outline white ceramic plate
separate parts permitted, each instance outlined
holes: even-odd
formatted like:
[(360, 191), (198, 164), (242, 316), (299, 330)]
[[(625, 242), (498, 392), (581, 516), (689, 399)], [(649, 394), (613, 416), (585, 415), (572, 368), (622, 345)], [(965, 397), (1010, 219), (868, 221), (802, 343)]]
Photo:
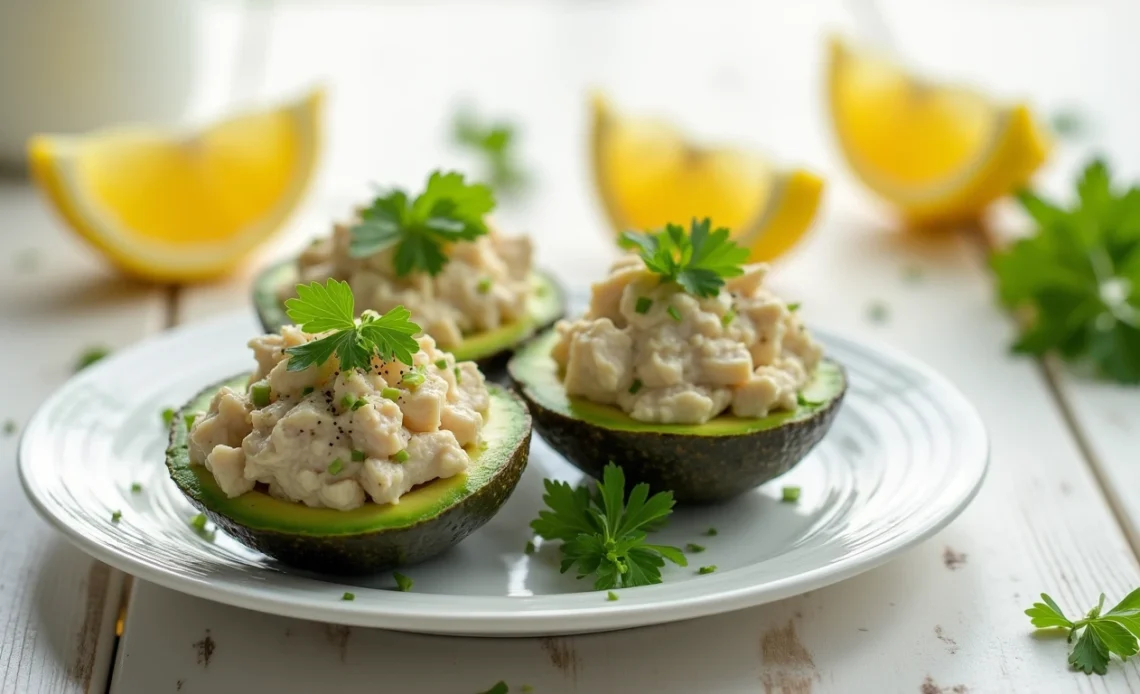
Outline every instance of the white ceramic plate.
[[(851, 388), (830, 433), (808, 458), (782, 478), (732, 502), (716, 507), (679, 509), (654, 541), (681, 546), (693, 541), (707, 547), (685, 568), (668, 566), (662, 584), (623, 590), (617, 602), (589, 589), (589, 582), (558, 573), (558, 549), (550, 544), (527, 556), (528, 524), (541, 506), (541, 483), (544, 476), (576, 481), (582, 476), (536, 436), (529, 465), (512, 497), (493, 520), (444, 556), (402, 570), (415, 581), (412, 592), (396, 592), (391, 575), (347, 580), (293, 571), (219, 533), (210, 541), (187, 524), (196, 513), (165, 474), (162, 408), (181, 405), (204, 386), (252, 368), (252, 354), (244, 345), (257, 330), (253, 317), (241, 314), (172, 331), (114, 355), (76, 376), (46, 401), (26, 428), (19, 450), (19, 469), (25, 490), (41, 514), (86, 552), (129, 573), (178, 591), (242, 607), (313, 620), (432, 633), (508, 636), (576, 633), (645, 625), (739, 609), (819, 588), (875, 567), (942, 528), (968, 504), (983, 480), (987, 459), (987, 438), (975, 409), (945, 379), (908, 357), (816, 330), (831, 357), (847, 366)], [(796, 505), (779, 502), (782, 485), (801, 485), (802, 496)], [(714, 574), (698, 575), (698, 566), (719, 566)], [(354, 602), (340, 599), (346, 590), (355, 593)], [(144, 487), (141, 493), (130, 492), (135, 481)]]

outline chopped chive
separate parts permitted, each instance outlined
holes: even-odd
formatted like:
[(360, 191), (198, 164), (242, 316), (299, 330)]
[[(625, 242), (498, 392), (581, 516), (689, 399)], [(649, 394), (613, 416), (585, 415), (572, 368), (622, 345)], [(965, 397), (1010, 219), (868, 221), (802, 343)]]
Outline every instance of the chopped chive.
[(250, 397), (254, 406), (258, 408), (267, 407), (270, 403), (270, 398), (271, 394), (269, 384), (263, 380), (255, 383), (250, 386)]
[(397, 452), (397, 453), (392, 456), (395, 461), (402, 464), (408, 460), (409, 455), (406, 449)]
[(447, 363), (445, 359), (440, 359), (435, 362), (436, 367), (441, 370), (446, 370), (447, 366)]
[(343, 409), (348, 409), (352, 408), (355, 404), (357, 400), (356, 396), (350, 393), (343, 396), (340, 403)]
[(714, 527), (709, 527), (704, 534), (707, 536), (714, 536), (718, 535), (718, 530)]
[(82, 370), (101, 360), (110, 354), (110, 350), (102, 346), (94, 346), (84, 350), (77, 359), (73, 370), (77, 372)]
[(352, 601), (356, 599), (354, 593), (348, 592), (344, 592), (342, 596), (342, 601)]
[(172, 423), (177, 412), (172, 408), (165, 408), (161, 414), (163, 422), (165, 426), (169, 427)]
[(207, 518), (204, 514), (200, 513), (193, 517), (190, 521), (190, 525), (195, 529), (200, 531), (204, 530), (207, 522)]
[(398, 400), (401, 394), (401, 391), (395, 388), (390, 387), (382, 388), (381, 394), (383, 398), (391, 400)]
[(483, 278), (478, 281), (477, 288), (478, 293), (482, 294), (486, 294), (491, 290), (492, 283), (490, 278)]
[(343, 469), (343, 461), (339, 458), (335, 458), (332, 462), (327, 468), (327, 472), (331, 475), (335, 476), (339, 474)]
[(302, 391), (302, 396), (306, 396), (314, 392), (314, 387), (312, 386), (306, 386)]
[(524, 552), (527, 556), (532, 554), (537, 550), (533, 541), (528, 541), (524, 549)]
[(16, 433), (18, 429), (18, 425), (15, 420), (9, 419), (4, 421), (3, 428), (3, 432), (5, 436), (10, 436)]
[(704, 552), (706, 549), (704, 546), (693, 543), (688, 543), (686, 546), (686, 551), (696, 553)]
[(112, 513), (111, 518), (112, 523), (117, 523), (121, 520), (122, 515), (121, 511), (117, 510)]
[(635, 306), (635, 312), (639, 314), (644, 314), (648, 312), (652, 306), (653, 301), (647, 297), (639, 297)]
[(454, 369), (454, 373), (456, 380), (457, 385), (461, 383), (461, 372), (458, 366), (457, 365)]
[(198, 413), (190, 413), (185, 415), (184, 416), (184, 422), (188, 431), (192, 428), (197, 418)]
[(402, 377), (402, 382), (407, 384), (414, 389), (425, 382), (424, 374), (418, 371), (413, 370), (404, 373)]
[(782, 489), (782, 494), (781, 501), (793, 503), (799, 500), (801, 489), (799, 486), (784, 486)]
[(617, 594), (613, 591), (608, 591), (607, 596), (607, 601), (617, 601), (619, 598)]
[(673, 306), (669, 306), (666, 312), (673, 320), (677, 322), (681, 322), (682, 318), (678, 310)]
[(736, 316), (736, 310), (730, 308), (721, 318), (722, 326), (726, 327), (732, 323)]
[(143, 488), (141, 484), (137, 482), (131, 484), (130, 490), (132, 494), (137, 494), (142, 492)]
[(640, 379), (634, 379), (628, 391), (631, 394), (635, 394), (642, 388), (643, 384)]
[(398, 572), (393, 572), (393, 576), (397, 584), (398, 589), (403, 592), (409, 592), (413, 586), (413, 580), (407, 576)]
[(797, 405), (803, 407), (817, 407), (823, 404), (822, 402), (809, 400), (804, 396), (802, 392), (797, 392), (796, 397), (797, 401)]
[(366, 454), (361, 450), (351, 450), (351, 457), (352, 461), (357, 462), (362, 462), (366, 460)]
[(787, 304), (787, 308), (790, 312), (794, 312), (798, 310), (801, 306), (801, 302), (794, 302)]
[(709, 565), (707, 566), (703, 566), (698, 569), (698, 573), (702, 575), (714, 573), (717, 569), (717, 565)]
[(351, 407), (351, 411), (355, 411), (358, 410), (367, 404), (368, 404), (366, 400), (362, 398), (358, 398)]

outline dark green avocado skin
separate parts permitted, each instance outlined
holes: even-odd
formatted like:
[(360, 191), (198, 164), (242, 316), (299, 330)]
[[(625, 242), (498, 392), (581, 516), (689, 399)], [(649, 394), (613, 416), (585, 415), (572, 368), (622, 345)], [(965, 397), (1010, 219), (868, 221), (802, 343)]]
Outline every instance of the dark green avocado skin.
[(191, 502), (219, 527), (243, 544), (296, 568), (321, 573), (343, 575), (366, 575), (420, 562), (437, 555), (457, 544), (492, 518), (509, 497), (527, 464), (529, 449), (529, 437), (516, 448), (508, 463), (494, 480), (456, 506), (433, 518), (403, 529), (328, 538), (296, 535), (269, 530), (250, 529), (214, 511), (192, 498)]
[[(289, 278), (294, 277), (295, 258), (272, 264), (260, 273), (253, 281), (252, 298), (259, 321), (267, 333), (278, 332), (282, 326), (292, 324), (277, 293)], [(519, 344), (505, 345), (499, 352), (474, 360), (488, 380), (499, 383), (508, 383), (505, 366)], [(550, 311), (536, 323), (530, 335), (540, 334), (552, 326), (565, 315), (565, 292), (551, 276), (543, 275), (544, 279), (553, 293), (558, 306), (557, 311)]]
[[(166, 464), (172, 478), (189, 501), (222, 530), (245, 545), (290, 566), (313, 572), (342, 575), (367, 575), (419, 562), (439, 554), (454, 546), (491, 519), (511, 495), (528, 463), (531, 434), (531, 418), (523, 411), (525, 433), (514, 442), (507, 459), (491, 478), (473, 493), (440, 513), (408, 526), (342, 535), (307, 535), (246, 526), (204, 503), (199, 494), (183, 484), (184, 476), (175, 474), (175, 469), (185, 464), (188, 453), (184, 445), (175, 445), (178, 434), (185, 441), (184, 415), (197, 409), (223, 385), (233, 385), (235, 380), (231, 379), (206, 388), (181, 409), (171, 428), (170, 444), (166, 452)], [(517, 396), (505, 390), (506, 395), (518, 402)]]
[(600, 479), (605, 465), (611, 461), (621, 466), (630, 484), (646, 482), (654, 492), (671, 490), (678, 504), (708, 504), (726, 501), (786, 473), (805, 457), (827, 432), (840, 408), (846, 389), (807, 418), (785, 423), (776, 428), (744, 434), (711, 436), (622, 431), (607, 428), (548, 409), (528, 394), (527, 386), (512, 369), (511, 374), (516, 390), (526, 402), (538, 432), (549, 444), (583, 472)]

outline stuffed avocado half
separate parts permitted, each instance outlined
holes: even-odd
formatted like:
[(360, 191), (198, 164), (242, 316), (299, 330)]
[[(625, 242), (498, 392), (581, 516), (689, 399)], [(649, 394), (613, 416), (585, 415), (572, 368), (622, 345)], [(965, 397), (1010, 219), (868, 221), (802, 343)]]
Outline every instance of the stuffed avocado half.
[(418, 196), (396, 189), (383, 190), (344, 223), (333, 225), (332, 233), (316, 238), (294, 259), (267, 269), (256, 279), (252, 296), (264, 329), (273, 331), (290, 322), (283, 306), (297, 283), (322, 282), (330, 278), (346, 281), (355, 293), (358, 309), (384, 311), (403, 304), (423, 331), (460, 359), (477, 361), (484, 370), (501, 367), (513, 348), (564, 315), (564, 294), (553, 279), (534, 268), (532, 242), (526, 235), (508, 235), (493, 228), (487, 218), (496, 205), (491, 190), (483, 184), (467, 182), (459, 172), (433, 172)]
[(541, 436), (579, 468), (597, 478), (610, 460), (623, 467), (628, 479), (673, 492), (678, 502), (714, 502), (732, 498), (790, 470), (820, 441), (832, 423), (847, 390), (844, 368), (828, 359), (799, 318), (798, 305), (786, 303), (762, 285), (768, 267), (762, 264), (746, 264), (748, 252), (733, 244), (726, 229), (711, 231), (709, 221), (694, 221), (689, 231), (673, 224), (657, 234), (623, 234), (623, 243), (638, 250), (615, 261), (607, 277), (593, 284), (586, 314), (574, 321), (564, 320), (517, 351), (508, 364), (508, 374), (527, 403)]
[(439, 349), (400, 305), (383, 315), (367, 310), (356, 318), (349, 285), (333, 280), (298, 287), (298, 297), (289, 301), (288, 311), (295, 324), (249, 340), (257, 366), (251, 375), (238, 376), (203, 390), (173, 419), (166, 462), (171, 476), (182, 492), (216, 524), (238, 540), (285, 563), (309, 570), (337, 574), (363, 574), (417, 562), (446, 550), (490, 519), (513, 491), (527, 462), (532, 419), (519, 397), (487, 382), (476, 364)]

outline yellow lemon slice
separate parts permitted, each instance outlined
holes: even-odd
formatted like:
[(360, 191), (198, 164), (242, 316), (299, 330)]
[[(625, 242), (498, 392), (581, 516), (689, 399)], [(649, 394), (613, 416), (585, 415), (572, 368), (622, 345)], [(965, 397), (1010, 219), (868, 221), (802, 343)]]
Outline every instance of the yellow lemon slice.
[(828, 90), (832, 123), (846, 160), (863, 184), (898, 208), (905, 218), (918, 226), (974, 219), (992, 201), (1023, 185), (1048, 156), (1050, 140), (1024, 104), (1002, 105), (966, 88), (920, 82), (883, 57), (854, 51), (837, 38), (831, 39)]
[(658, 229), (668, 223), (687, 224), (693, 218), (710, 217), (714, 225), (728, 227), (737, 243), (750, 248), (752, 261), (772, 260), (789, 249), (807, 232), (819, 206), (824, 181), (808, 171), (778, 169), (755, 153), (729, 148), (700, 148), (690, 143), (672, 125), (658, 120), (624, 118), (617, 114), (601, 93), (592, 95), (592, 162), (597, 190), (614, 231)]
[(125, 272), (157, 281), (176, 282), (210, 279), (225, 273), (278, 229), (301, 198), (314, 169), (319, 146), (323, 91), (318, 88), (296, 102), (233, 117), (196, 132), (180, 133), (137, 127), (103, 130), (80, 136), (35, 135), (28, 142), (30, 167), (35, 181), (70, 226)]

